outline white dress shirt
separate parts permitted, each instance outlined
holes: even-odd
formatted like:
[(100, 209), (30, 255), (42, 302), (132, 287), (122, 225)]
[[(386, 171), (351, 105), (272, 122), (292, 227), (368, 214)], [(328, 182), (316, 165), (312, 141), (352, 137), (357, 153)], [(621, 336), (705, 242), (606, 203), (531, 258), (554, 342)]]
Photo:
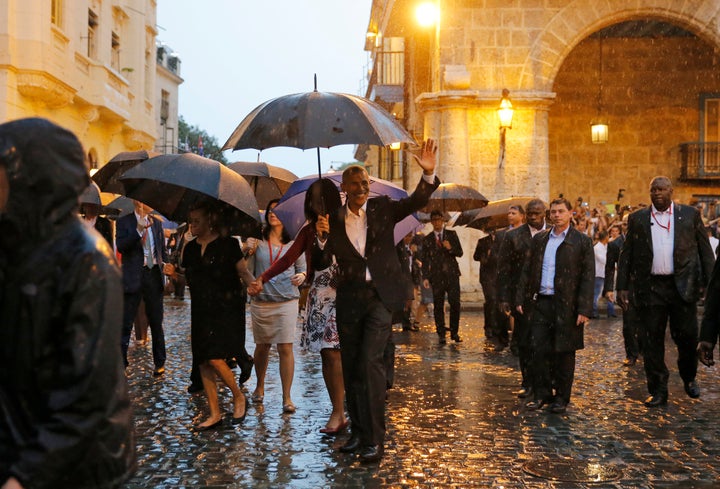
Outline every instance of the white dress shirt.
[(651, 270), (651, 275), (672, 275), (674, 272), (673, 260), (674, 242), (674, 221), (673, 216), (674, 208), (674, 204), (673, 203), (663, 212), (656, 210), (654, 206), (651, 206), (650, 224), (653, 250), (653, 258)]

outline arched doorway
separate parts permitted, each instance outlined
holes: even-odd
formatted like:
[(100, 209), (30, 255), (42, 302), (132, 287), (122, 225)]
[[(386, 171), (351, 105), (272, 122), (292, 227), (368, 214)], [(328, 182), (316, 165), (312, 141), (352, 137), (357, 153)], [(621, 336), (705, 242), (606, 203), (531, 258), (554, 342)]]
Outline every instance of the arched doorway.
[[(579, 196), (592, 208), (617, 202), (621, 194), (620, 205), (648, 203), (648, 184), (653, 175), (668, 175), (674, 182), (676, 198), (686, 204), (704, 194), (710, 200), (715, 193), (714, 185), (720, 182), (720, 168), (690, 168), (690, 176), (681, 151), (691, 151), (694, 158), (708, 162), (708, 148), (716, 148), (719, 139), (720, 85), (720, 57), (711, 43), (692, 32), (688, 26), (658, 18), (644, 18), (616, 22), (594, 31), (573, 47), (563, 60), (553, 80), (553, 90), (557, 95), (549, 115), (550, 198), (562, 194), (574, 202)], [(590, 122), (599, 114), (609, 123), (608, 143), (594, 144), (591, 139)]]

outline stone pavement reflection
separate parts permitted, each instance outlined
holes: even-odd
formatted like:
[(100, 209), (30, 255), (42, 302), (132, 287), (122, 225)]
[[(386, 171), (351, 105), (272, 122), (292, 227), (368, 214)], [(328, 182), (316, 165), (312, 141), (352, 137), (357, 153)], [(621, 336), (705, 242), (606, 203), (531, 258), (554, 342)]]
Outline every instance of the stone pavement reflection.
[[(395, 331), (394, 336), (397, 345), (395, 386), (388, 394), (386, 455), (380, 464), (364, 465), (337, 450), (347, 437), (329, 438), (320, 434), (331, 408), (322, 382), (319, 355), (296, 351), (296, 371), (292, 394), (299, 411), (292, 415), (282, 414), (276, 354), (272, 353), (263, 405), (250, 405), (245, 425), (236, 428), (227, 423), (219, 431), (196, 433), (191, 429), (205, 414), (204, 395), (188, 395), (190, 303), (166, 299), (165, 331), (168, 350), (167, 373), (161, 378), (153, 378), (150, 348), (131, 344), (129, 378), (134, 405), (139, 469), (126, 488), (225, 487), (281, 488), (368, 487), (624, 488), (717, 487), (720, 483), (720, 366), (710, 370), (700, 365), (698, 379), (703, 396), (695, 401), (686, 396), (677, 372), (675, 346), (668, 342), (666, 358), (670, 371), (669, 406), (651, 411), (642, 405), (646, 392), (641, 362), (634, 368), (623, 367), (621, 320), (594, 319), (586, 331), (586, 349), (578, 353), (573, 398), (565, 416), (527, 411), (512, 393), (520, 382), (515, 359), (507, 350), (501, 353), (485, 352), (481, 312), (463, 312), (461, 319), (462, 344), (438, 345), (433, 325), (425, 324), (418, 333)], [(590, 485), (539, 478), (522, 469), (527, 462), (569, 462), (606, 466), (623, 471), (620, 480)], [(221, 391), (221, 401), (229, 419), (232, 405), (228, 389)], [(248, 330), (248, 351), (253, 352), (252, 335)], [(254, 386), (254, 374), (245, 386), (251, 391)]]

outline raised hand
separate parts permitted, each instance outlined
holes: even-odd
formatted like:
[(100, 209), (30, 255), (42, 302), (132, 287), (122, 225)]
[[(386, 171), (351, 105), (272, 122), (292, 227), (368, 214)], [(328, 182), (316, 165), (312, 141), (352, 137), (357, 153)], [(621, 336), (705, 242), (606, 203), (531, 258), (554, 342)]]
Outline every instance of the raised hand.
[(437, 161), (437, 145), (436, 141), (432, 139), (427, 139), (422, 145), (420, 158), (416, 155), (412, 155), (419, 165), (423, 170), (425, 174), (430, 175), (434, 173), (435, 171)]

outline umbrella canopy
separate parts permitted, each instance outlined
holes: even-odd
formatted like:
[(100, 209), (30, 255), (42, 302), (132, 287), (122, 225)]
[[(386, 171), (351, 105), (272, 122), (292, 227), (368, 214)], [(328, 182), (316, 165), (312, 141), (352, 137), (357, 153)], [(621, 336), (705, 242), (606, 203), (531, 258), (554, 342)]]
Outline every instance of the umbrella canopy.
[(316, 91), (287, 95), (263, 103), (246, 116), (229, 138), (222, 149), (254, 149), (263, 150), (267, 148), (283, 146), (305, 149), (318, 148), (318, 174), (320, 174), (319, 148), (347, 144), (366, 144), (382, 146), (400, 142), (416, 144), (411, 135), (399, 124), (395, 118), (379, 105), (362, 97), (342, 93), (320, 92)]
[(116, 218), (121, 217), (130, 213), (134, 212), (134, 208), (133, 201), (127, 197), (121, 196), (117, 196), (114, 200), (110, 201), (105, 207), (107, 209), (115, 209), (114, 215)]
[(186, 220), (190, 209), (196, 202), (205, 199), (213, 199), (220, 206), (233, 234), (249, 235), (256, 234), (260, 219), (257, 202), (247, 181), (239, 175), (218, 162), (192, 153), (155, 156), (147, 160), (124, 173), (120, 178), (125, 188), (125, 195), (146, 204), (173, 221), (182, 222)]
[(119, 178), (125, 171), (148, 159), (159, 155), (159, 153), (143, 150), (138, 151), (131, 151), (119, 153), (110, 160), (91, 177), (104, 192), (109, 192), (119, 194), (124, 193), (124, 188)]
[[(275, 208), (274, 212), (281, 221), (292, 237), (295, 236), (305, 222), (304, 207), (305, 194), (312, 183), (316, 181), (318, 177), (314, 175), (299, 179), (292, 183)], [(381, 195), (386, 195), (393, 199), (398, 200), (408, 195), (404, 189), (388, 181), (373, 177), (370, 177), (370, 197)], [(342, 179), (342, 172), (334, 172), (322, 175), (322, 177), (331, 180), (339, 190)]]
[(490, 202), (483, 208), (464, 212), (458, 219), (455, 224), (488, 231), (509, 226), (507, 215), (511, 206), (520, 206), (524, 208), (529, 201), (534, 197), (515, 197)]
[[(118, 215), (120, 212), (118, 208), (106, 205), (116, 197), (114, 194), (102, 192), (95, 182), (91, 181), (90, 185), (85, 190), (79, 197), (79, 203), (83, 206), (94, 206), (98, 215)], [(81, 213), (85, 212), (82, 208)]]
[(427, 205), (421, 210), (428, 213), (437, 210), (445, 213), (453, 211), (462, 211), (484, 207), (488, 204), (488, 199), (486, 198), (476, 190), (468, 186), (455, 183), (443, 183), (433, 192)]
[(101, 193), (100, 189), (96, 183), (91, 181), (90, 185), (87, 187), (79, 197), (79, 204), (89, 204), (98, 206), (102, 206), (102, 201), (100, 193)]
[(227, 167), (244, 177), (248, 182), (254, 193), (260, 209), (265, 209), (269, 201), (279, 198), (287, 191), (293, 181), (299, 179), (296, 175), (288, 170), (262, 162), (235, 162), (227, 165)]

